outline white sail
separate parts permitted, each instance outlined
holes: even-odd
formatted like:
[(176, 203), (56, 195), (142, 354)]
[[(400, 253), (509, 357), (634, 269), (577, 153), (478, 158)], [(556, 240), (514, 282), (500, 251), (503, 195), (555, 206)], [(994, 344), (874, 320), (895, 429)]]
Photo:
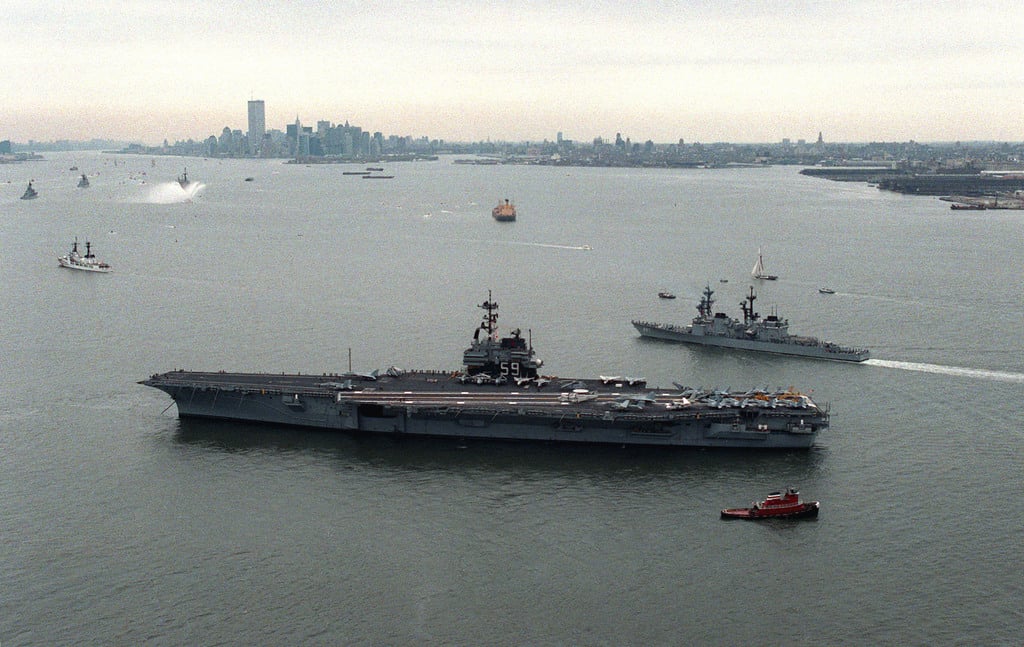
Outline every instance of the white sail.
[(759, 279), (773, 280), (777, 279), (777, 276), (768, 274), (765, 270), (762, 257), (761, 249), (759, 247), (757, 260), (753, 268), (751, 273), (754, 278)]

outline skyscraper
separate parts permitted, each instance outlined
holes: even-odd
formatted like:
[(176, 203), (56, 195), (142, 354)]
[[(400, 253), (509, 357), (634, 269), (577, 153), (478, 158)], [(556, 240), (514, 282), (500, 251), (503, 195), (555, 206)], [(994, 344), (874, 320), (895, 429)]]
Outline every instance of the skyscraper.
[(248, 141), (250, 154), (259, 154), (260, 148), (266, 131), (265, 118), (265, 106), (263, 100), (250, 100), (248, 103)]

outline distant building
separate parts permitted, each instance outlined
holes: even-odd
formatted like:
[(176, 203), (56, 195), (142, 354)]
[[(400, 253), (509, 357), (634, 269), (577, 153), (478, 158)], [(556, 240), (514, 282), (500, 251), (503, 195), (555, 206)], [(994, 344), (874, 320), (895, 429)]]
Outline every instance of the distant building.
[(322, 140), (327, 139), (329, 132), (333, 126), (329, 120), (318, 120), (316, 128), (316, 135)]
[(249, 154), (256, 155), (261, 154), (258, 148), (263, 141), (266, 132), (265, 111), (265, 105), (263, 100), (250, 100), (248, 103), (248, 132)]
[(218, 150), (219, 154), (227, 155), (229, 151), (233, 149), (233, 140), (231, 130), (229, 127), (225, 126), (222, 130), (221, 134), (218, 139)]
[(297, 114), (295, 123), (286, 125), (286, 134), (289, 145), (289, 155), (292, 156), (299, 155), (299, 142), (302, 131), (302, 125)]
[(290, 146), (290, 155), (299, 158), (309, 157), (315, 150), (317, 155), (322, 154), (320, 151), (319, 139), (314, 137), (313, 128), (309, 126), (303, 126), (300, 121), (297, 115), (295, 123), (287, 125), (286, 131)]

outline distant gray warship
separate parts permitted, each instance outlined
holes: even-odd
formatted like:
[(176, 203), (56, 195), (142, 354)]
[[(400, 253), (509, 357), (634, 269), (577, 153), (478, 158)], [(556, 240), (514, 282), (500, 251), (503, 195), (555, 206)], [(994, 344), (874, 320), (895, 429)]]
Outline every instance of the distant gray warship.
[(306, 375), (176, 371), (155, 375), (139, 383), (166, 391), (177, 405), (179, 417), (211, 418), (357, 432), (419, 436), (672, 446), (756, 448), (810, 448), (818, 432), (829, 425), (829, 411), (818, 407), (808, 396), (792, 390), (733, 392), (702, 390), (675, 385), (674, 389), (647, 388), (645, 379), (603, 375), (598, 379), (568, 379), (540, 375), (541, 364), (531, 344), (517, 329), (501, 339), (497, 333), (497, 305), (490, 297), (480, 307), (486, 312), (464, 357), (461, 371), (405, 371), (393, 367), (383, 372)]
[(713, 313), (713, 291), (707, 286), (697, 307), (699, 314), (688, 327), (634, 320), (633, 324), (642, 336), (672, 341), (704, 345), (842, 361), (861, 362), (869, 358), (869, 350), (845, 347), (811, 337), (797, 336), (788, 333), (788, 320), (780, 318), (773, 314), (762, 319), (754, 310), (755, 293), (752, 286), (749, 294), (741, 304), (743, 320), (733, 319), (722, 313)]

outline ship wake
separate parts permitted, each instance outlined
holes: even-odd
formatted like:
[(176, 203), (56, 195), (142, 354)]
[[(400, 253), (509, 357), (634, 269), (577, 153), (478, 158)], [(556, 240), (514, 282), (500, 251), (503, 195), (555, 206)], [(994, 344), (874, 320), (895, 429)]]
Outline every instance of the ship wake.
[(991, 380), (1014, 383), (1024, 384), (1024, 373), (1002, 371), (921, 363), (874, 359), (870, 359), (863, 362), (866, 365), (928, 373)]
[(573, 250), (587, 250), (591, 249), (589, 245), (567, 245), (543, 243), (531, 242), (509, 241), (505, 241), (509, 244), (545, 248)]
[(170, 204), (191, 202), (206, 185), (200, 182), (190, 182), (184, 188), (177, 182), (164, 182), (150, 187), (144, 195), (140, 196), (137, 202), (149, 204)]

